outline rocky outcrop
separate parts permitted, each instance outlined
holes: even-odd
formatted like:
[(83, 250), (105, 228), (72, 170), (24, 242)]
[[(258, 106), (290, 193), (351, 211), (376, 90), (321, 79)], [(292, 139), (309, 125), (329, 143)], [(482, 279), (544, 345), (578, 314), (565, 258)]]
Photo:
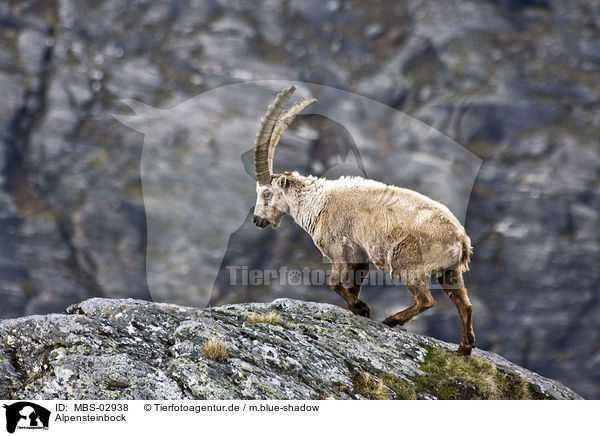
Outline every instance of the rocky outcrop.
[[(496, 354), (477, 349), (470, 358), (443, 350), (454, 350), (456, 345), (399, 330), (394, 330), (335, 306), (282, 299), (267, 303), (254, 303), (199, 309), (133, 300), (91, 299), (70, 307), (65, 314), (38, 315), (0, 322), (0, 397), (18, 399), (356, 399), (372, 398), (429, 399), (448, 394), (455, 398), (521, 398), (574, 399), (581, 398), (565, 386), (511, 363)], [(474, 377), (465, 366), (455, 375), (437, 375), (437, 386), (445, 382), (445, 390), (437, 389), (428, 377), (440, 372), (440, 367), (424, 367), (430, 352), (434, 349), (460, 360), (461, 365), (471, 362), (479, 366)], [(480, 384), (476, 378), (486, 365), (504, 382), (509, 380), (511, 389)]]

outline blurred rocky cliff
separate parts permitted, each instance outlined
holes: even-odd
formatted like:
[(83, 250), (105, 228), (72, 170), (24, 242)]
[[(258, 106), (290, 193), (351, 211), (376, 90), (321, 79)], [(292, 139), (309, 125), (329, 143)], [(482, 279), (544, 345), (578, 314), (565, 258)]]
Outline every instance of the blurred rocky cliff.
[[(562, 382), (587, 398), (600, 398), (600, 145), (600, 1), (436, 1), (322, 2), (304, 0), (244, 2), (202, 0), (86, 2), (41, 0), (0, 2), (0, 128), (2, 132), (0, 210), (0, 317), (59, 312), (70, 304), (92, 296), (150, 299), (156, 297), (148, 279), (164, 290), (159, 300), (188, 305), (205, 303), (199, 294), (208, 294), (213, 305), (287, 297), (340, 304), (339, 297), (322, 285), (230, 286), (230, 266), (264, 269), (323, 267), (322, 258), (311, 242), (288, 218), (277, 231), (254, 229), (249, 218), (254, 198), (251, 147), (258, 119), (277, 88), (256, 85), (253, 92), (230, 99), (201, 99), (197, 113), (213, 112), (216, 125), (203, 125), (197, 115), (174, 111), (176, 128), (158, 133), (164, 147), (154, 166), (142, 167), (148, 136), (121, 124), (112, 114), (137, 115), (149, 108), (174, 108), (193, 97), (232, 83), (271, 79), (322, 85), (368, 97), (434, 128), (430, 143), (404, 125), (382, 122), (369, 133), (315, 114), (300, 117), (285, 137), (276, 159), (277, 167), (333, 176), (338, 162), (374, 178), (425, 191), (443, 201), (463, 192), (473, 166), (456, 155), (444, 156), (438, 141), (457, 143), (482, 160), (467, 207), (465, 224), (475, 247), (471, 271), (466, 278), (474, 308), (477, 345)], [(433, 293), (439, 304), (406, 327), (413, 331), (457, 343), (461, 331), (454, 307), (439, 290)], [(368, 286), (363, 293), (377, 320), (411, 303), (407, 289), (390, 286)], [(175, 214), (161, 214), (157, 232), (150, 232), (145, 206), (162, 211), (193, 210), (197, 201), (224, 205), (219, 214), (192, 224)], [(143, 204), (149, 192), (143, 179), (173, 197), (173, 203)], [(208, 236), (222, 228), (235, 229), (222, 253)], [(236, 166), (250, 170), (204, 183), (200, 176)], [(203, 273), (206, 266), (219, 268), (215, 284)], [(158, 270), (146, 258), (165, 259)], [(196, 286), (179, 286), (195, 275)], [(361, 134), (373, 140), (363, 148)]]

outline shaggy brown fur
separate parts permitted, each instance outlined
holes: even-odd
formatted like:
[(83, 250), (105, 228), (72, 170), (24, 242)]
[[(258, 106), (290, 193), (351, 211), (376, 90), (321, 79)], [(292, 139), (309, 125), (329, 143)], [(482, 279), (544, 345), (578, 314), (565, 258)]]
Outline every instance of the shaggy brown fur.
[(410, 307), (385, 319), (384, 323), (390, 326), (402, 325), (435, 304), (428, 285), (428, 277), (435, 276), (456, 306), (461, 320), (463, 331), (459, 352), (469, 354), (475, 342), (472, 325), (472, 309), (462, 277), (462, 272), (468, 270), (471, 252), (471, 242), (462, 225), (447, 207), (417, 192), (358, 177), (343, 177), (337, 180), (328, 180), (294, 173), (272, 174), (273, 153), (280, 136), (296, 115), (313, 100), (307, 98), (286, 111), (282, 108), (294, 89), (290, 88), (279, 94), (274, 105), (270, 106), (259, 131), (256, 150), (257, 198), (254, 221), (257, 226), (263, 228), (270, 224), (276, 228), (283, 216), (288, 214), (309, 234), (320, 251), (332, 261), (330, 287), (343, 298), (352, 312), (358, 315), (370, 317), (370, 309), (359, 297), (362, 284), (371, 263), (381, 270), (401, 278), (415, 298)]

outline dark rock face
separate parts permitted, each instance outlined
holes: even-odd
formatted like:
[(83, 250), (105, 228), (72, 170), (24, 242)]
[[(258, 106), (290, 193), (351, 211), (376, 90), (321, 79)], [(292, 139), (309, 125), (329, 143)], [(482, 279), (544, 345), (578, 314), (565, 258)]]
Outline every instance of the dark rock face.
[[(419, 399), (436, 399), (432, 394), (414, 384), (411, 380), (425, 373), (419, 369), (429, 346), (456, 349), (455, 345), (400, 330), (393, 330), (332, 305), (279, 299), (269, 304), (259, 303), (232, 305), (207, 309), (198, 309), (132, 300), (112, 300), (95, 298), (70, 307), (65, 315), (33, 316), (0, 322), (0, 394), (1, 398), (63, 399), (365, 399), (352, 388), (354, 374), (383, 374), (409, 386)], [(490, 361), (505, 373), (526, 378), (532, 391), (539, 399), (576, 399), (581, 398), (564, 386), (511, 363), (492, 353), (475, 350), (475, 354)], [(217, 359), (204, 348), (208, 340), (219, 340), (228, 351), (227, 357)], [(249, 315), (276, 313), (276, 323), (250, 322)], [(384, 394), (393, 399), (393, 392), (384, 390)]]
[[(210, 221), (200, 225), (199, 235), (188, 235), (175, 221), (163, 239), (148, 234), (140, 171), (144, 136), (118, 122), (111, 114), (129, 114), (121, 99), (134, 99), (158, 108), (172, 107), (202, 92), (236, 82), (265, 79), (312, 82), (357, 93), (396, 108), (447, 135), (483, 160), (471, 195), (465, 223), (475, 247), (471, 271), (466, 277), (473, 305), (478, 345), (565, 383), (587, 398), (600, 398), (600, 290), (600, 153), (597, 142), (600, 83), (600, 9), (595, 2), (514, 1), (486, 2), (383, 1), (366, 7), (360, 2), (269, 1), (257, 4), (210, 0), (128, 2), (113, 0), (100, 3), (57, 1), (4, 2), (0, 7), (0, 88), (3, 92), (0, 119), (2, 132), (0, 214), (0, 317), (61, 311), (68, 305), (92, 296), (151, 299), (146, 276), (146, 249), (171, 259), (159, 276), (166, 291), (161, 300), (191, 305), (202, 303), (197, 290), (175, 286), (181, 275), (198, 265), (199, 287), (216, 304), (270, 300), (281, 296), (341, 304), (327, 286), (229, 286), (229, 266), (269, 269), (323, 268), (320, 255), (300, 229), (285, 220), (277, 231), (254, 229), (248, 218), (255, 190), (252, 178), (235, 178), (217, 188), (198, 185), (191, 175), (176, 199), (180, 206), (193, 209), (198, 191), (243, 208), (214, 218), (234, 229), (222, 262), (210, 244), (189, 244), (194, 250), (165, 249), (175, 235), (184, 242), (211, 232)], [(434, 144), (406, 134), (404, 125), (388, 125), (383, 119), (379, 127), (360, 133), (371, 140), (368, 148), (359, 150), (369, 176), (448, 198), (446, 187), (465, 174), (439, 160)], [(252, 171), (252, 164), (229, 140), (246, 138), (249, 152), (263, 102), (248, 98), (248, 109), (239, 110), (226, 100), (209, 105), (225, 116), (210, 134), (198, 137), (193, 117), (178, 119), (179, 130), (164, 134), (181, 162), (202, 167), (207, 160), (241, 163)], [(351, 150), (357, 135), (326, 119), (312, 115), (300, 117), (278, 151), (277, 167), (325, 175), (337, 158)], [(433, 292), (439, 303), (408, 326), (410, 330), (450, 341), (459, 341), (459, 322), (446, 296)], [(368, 286), (363, 294), (378, 319), (410, 303), (408, 291), (391, 286)], [(215, 284), (202, 282), (202, 265), (221, 265)], [(182, 167), (164, 164), (156, 174), (176, 174)], [(207, 155), (189, 155), (199, 145), (207, 144)], [(236, 121), (235, 130), (226, 131), (223, 119)], [(390, 137), (403, 145), (395, 149)]]

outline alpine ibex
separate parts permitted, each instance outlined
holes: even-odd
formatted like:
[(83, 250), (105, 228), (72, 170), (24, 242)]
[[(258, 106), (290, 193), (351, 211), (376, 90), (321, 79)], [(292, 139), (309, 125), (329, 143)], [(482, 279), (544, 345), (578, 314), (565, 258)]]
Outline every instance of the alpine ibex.
[(295, 173), (273, 174), (274, 151), (283, 133), (299, 113), (316, 100), (309, 98), (298, 101), (288, 110), (283, 109), (296, 88), (290, 87), (280, 92), (262, 120), (255, 142), (255, 168), (257, 180), (257, 198), (253, 221), (256, 226), (263, 228), (270, 224), (276, 228), (285, 214), (289, 214), (311, 237), (321, 252), (332, 261), (332, 269), (329, 282), (330, 287), (344, 299), (354, 314), (370, 317), (370, 308), (358, 297), (371, 262), (380, 270), (400, 277), (414, 296), (414, 302), (410, 307), (382, 321), (389, 326), (402, 325), (435, 304), (428, 285), (428, 277), (435, 276), (456, 306), (462, 323), (462, 340), (458, 350), (462, 354), (470, 354), (475, 342), (472, 324), (472, 309), (461, 274), (468, 269), (471, 251), (471, 242), (462, 225), (447, 207), (417, 192), (358, 177), (342, 177), (334, 181)]

